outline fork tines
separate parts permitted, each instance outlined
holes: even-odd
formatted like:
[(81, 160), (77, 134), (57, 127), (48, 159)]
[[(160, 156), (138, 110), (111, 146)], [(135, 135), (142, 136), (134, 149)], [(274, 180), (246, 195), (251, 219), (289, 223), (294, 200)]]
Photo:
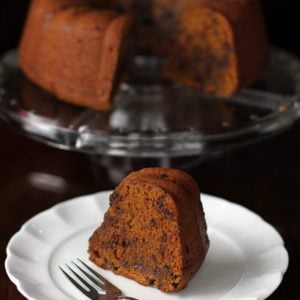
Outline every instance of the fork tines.
[[(65, 276), (69, 279), (72, 284), (86, 296), (90, 299), (98, 299), (98, 296), (100, 293), (105, 294), (106, 290), (105, 285), (106, 280), (85, 263), (82, 260), (78, 259), (79, 262), (91, 273), (89, 273), (76, 263), (72, 260), (72, 264), (76, 267), (78, 271), (76, 271), (66, 263), (66, 268), (70, 271), (66, 273), (65, 268), (59, 267)], [(69, 275), (73, 273), (73, 276)]]

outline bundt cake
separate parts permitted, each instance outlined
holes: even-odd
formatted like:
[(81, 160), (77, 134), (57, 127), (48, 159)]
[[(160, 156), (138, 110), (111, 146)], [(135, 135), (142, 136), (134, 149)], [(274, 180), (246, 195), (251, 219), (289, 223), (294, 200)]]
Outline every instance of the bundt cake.
[(126, 15), (121, 15), (114, 11), (104, 9), (101, 1), (69, 0), (33, 0), (29, 12), (20, 45), (19, 52), (21, 68), (29, 79), (55, 95), (62, 100), (75, 104), (102, 110), (108, 110), (111, 106), (111, 97), (118, 80), (118, 70), (123, 61), (130, 43), (129, 34), (133, 17)]
[(163, 73), (165, 77), (172, 81), (196, 88), (203, 92), (223, 96), (231, 96), (241, 88), (256, 80), (265, 64), (267, 55), (267, 42), (261, 9), (258, 0), (155, 0), (151, 1), (143, 0), (32, 0), (19, 49), (21, 67), (27, 77), (41, 87), (67, 102), (100, 110), (110, 110), (112, 103), (112, 96), (119, 82), (125, 62), (129, 64), (128, 51), (137, 54), (164, 55), (166, 63)]
[(258, 0), (189, 0), (173, 6), (173, 1), (169, 0), (160, 1), (167, 7), (172, 17), (168, 26), (169, 34), (172, 38), (172, 52), (165, 68), (165, 75), (172, 80), (177, 81), (189, 86), (197, 88), (206, 93), (224, 96), (231, 96), (241, 88), (250, 84), (257, 79), (266, 63), (267, 53), (267, 40), (260, 6)]
[(111, 270), (115, 273), (132, 279), (144, 285), (153, 285), (165, 292), (176, 292), (184, 288), (203, 263), (209, 244), (206, 225), (198, 187), (194, 180), (187, 174), (179, 170), (163, 168), (147, 168), (130, 174), (124, 179), (110, 196), (110, 206), (104, 217), (103, 223), (93, 234), (89, 240), (89, 254), (91, 261), (100, 267)]

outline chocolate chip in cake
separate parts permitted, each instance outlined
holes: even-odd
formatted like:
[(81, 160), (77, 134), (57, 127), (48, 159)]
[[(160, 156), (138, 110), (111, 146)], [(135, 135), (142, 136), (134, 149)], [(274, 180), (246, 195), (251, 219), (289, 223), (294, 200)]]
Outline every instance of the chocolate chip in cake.
[(112, 204), (120, 200), (120, 196), (118, 192), (117, 193), (116, 191), (112, 193), (109, 198), (110, 202), (110, 204)]

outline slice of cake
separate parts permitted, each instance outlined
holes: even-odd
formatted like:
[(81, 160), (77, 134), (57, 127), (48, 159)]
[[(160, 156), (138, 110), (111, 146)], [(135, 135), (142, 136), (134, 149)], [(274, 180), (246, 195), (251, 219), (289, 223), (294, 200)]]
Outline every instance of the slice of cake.
[(104, 217), (102, 225), (94, 232), (89, 241), (89, 252), (90, 258), (96, 265), (132, 279), (144, 285), (153, 285), (165, 292), (175, 292), (184, 288), (203, 263), (207, 252), (209, 243), (206, 231), (206, 225), (198, 187), (194, 180), (187, 174), (178, 170), (162, 168), (149, 168), (132, 173), (124, 179), (110, 196), (110, 206)]
[(119, 68), (126, 59), (126, 54), (130, 44), (130, 35), (132, 19), (131, 15), (123, 15), (111, 10), (107, 10), (102, 7), (102, 1), (69, 0), (32, 0), (19, 49), (20, 63), (22, 69), (28, 78), (38, 85), (64, 101), (83, 106), (101, 110), (107, 110), (111, 108), (112, 95), (118, 82)]

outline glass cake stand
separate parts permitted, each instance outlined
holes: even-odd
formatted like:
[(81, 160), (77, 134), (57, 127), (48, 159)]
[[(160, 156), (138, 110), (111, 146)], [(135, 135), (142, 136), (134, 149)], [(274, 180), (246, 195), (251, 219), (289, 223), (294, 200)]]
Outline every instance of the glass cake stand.
[(165, 158), (208, 155), (214, 153), (218, 153), (271, 136), (291, 126), (299, 116), (300, 64), (297, 58), (279, 49), (272, 49), (270, 55), (268, 64), (262, 77), (253, 86), (242, 90), (235, 96), (227, 99), (202, 95), (199, 91), (166, 82), (160, 76), (161, 61), (155, 57), (137, 57), (132, 65), (127, 81), (122, 83), (115, 96), (113, 109), (109, 112), (101, 112), (71, 105), (59, 101), (52, 95), (39, 88), (25, 78), (19, 67), (17, 51), (10, 51), (1, 59), (0, 68), (0, 119), (39, 141), (62, 149), (79, 151), (96, 155), (143, 158)]

